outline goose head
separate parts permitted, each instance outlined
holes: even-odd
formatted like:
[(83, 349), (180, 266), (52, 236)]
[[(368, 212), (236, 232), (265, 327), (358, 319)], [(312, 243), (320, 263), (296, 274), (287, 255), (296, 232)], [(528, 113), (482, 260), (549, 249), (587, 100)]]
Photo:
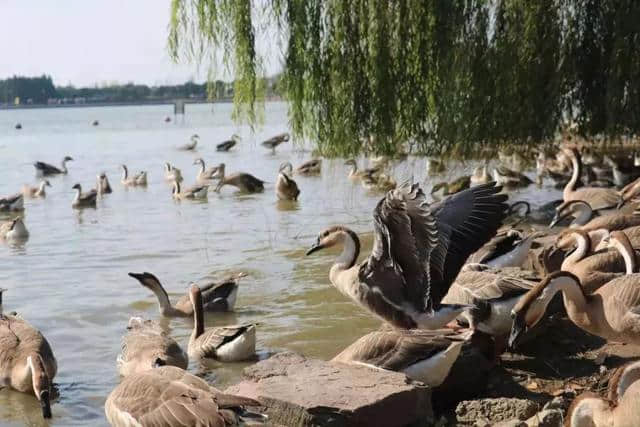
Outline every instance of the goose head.
[(49, 181), (48, 180), (44, 180), (43, 183), (45, 186), (50, 187), (51, 187), (51, 185)]
[(39, 401), (41, 406), (43, 418), (47, 419), (52, 417), (50, 403), (51, 385), (41, 357), (37, 354), (33, 354), (27, 357), (27, 363), (31, 373), (33, 390), (35, 395)]
[(281, 172), (283, 172), (290, 175), (292, 174), (293, 168), (292, 164), (289, 162), (282, 162), (280, 166), (278, 171)]
[(546, 276), (543, 280), (522, 296), (511, 311), (512, 322), (512, 326), (508, 342), (510, 348), (514, 348), (517, 344), (518, 339), (531, 328), (535, 326), (544, 316), (547, 306), (560, 287), (567, 284), (576, 284), (580, 287), (580, 282), (578, 278), (571, 273), (564, 271), (557, 271)]
[(154, 275), (148, 272), (140, 273), (133, 273), (131, 272), (127, 274), (133, 278), (139, 281), (140, 284), (154, 292), (162, 287), (160, 282), (158, 278)]
[(557, 207), (555, 215), (549, 225), (549, 228), (552, 228), (565, 219), (570, 218), (574, 220), (578, 220), (579, 225), (583, 225), (590, 219), (593, 214), (592, 206), (588, 202), (580, 200), (572, 200), (570, 201), (564, 202)]
[(320, 250), (332, 247), (338, 244), (344, 243), (346, 238), (351, 237), (359, 246), (359, 242), (355, 233), (342, 226), (335, 226), (326, 229), (318, 235), (315, 243), (307, 250), (306, 255), (309, 255)]
[(201, 158), (197, 158), (193, 161), (193, 165), (199, 165), (204, 164), (204, 160)]
[(231, 138), (233, 140), (237, 142), (241, 140), (241, 136), (240, 136), (237, 134), (233, 134)]
[(65, 163), (69, 161), (73, 161), (74, 159), (70, 156), (65, 156), (63, 159), (63, 163)]
[(76, 184), (71, 188), (79, 192), (81, 192), (81, 184), (78, 183)]

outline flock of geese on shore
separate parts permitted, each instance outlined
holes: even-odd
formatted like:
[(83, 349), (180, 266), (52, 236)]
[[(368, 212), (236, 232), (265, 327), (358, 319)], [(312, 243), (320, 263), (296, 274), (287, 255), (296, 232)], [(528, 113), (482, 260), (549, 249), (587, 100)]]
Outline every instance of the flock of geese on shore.
[[(383, 326), (359, 339), (332, 359), (337, 362), (360, 364), (398, 371), (435, 388), (444, 382), (464, 345), (474, 345), (471, 337), (482, 333), (492, 341), (494, 358), (509, 347), (515, 349), (551, 310), (550, 301), (561, 292), (568, 318), (584, 331), (611, 341), (640, 344), (640, 278), (636, 248), (640, 248), (640, 202), (634, 201), (640, 192), (640, 167), (628, 158), (598, 162), (596, 156), (577, 146), (568, 144), (552, 160), (542, 151), (537, 158), (537, 183), (548, 177), (564, 184), (563, 198), (534, 209), (525, 200), (508, 205), (508, 189), (531, 185), (515, 155), (503, 158), (490, 177), (485, 166), (478, 167), (472, 176), (434, 185), (431, 204), (419, 185), (407, 181), (398, 185), (383, 169), (388, 159), (373, 159), (374, 168), (359, 170), (355, 160), (346, 161), (351, 168), (347, 178), (361, 181), (365, 187), (386, 192), (373, 211), (373, 246), (370, 255), (358, 262), (362, 248), (357, 234), (343, 225), (332, 226), (321, 232), (306, 255), (337, 245), (343, 249), (329, 270), (329, 280), (340, 292), (383, 321)], [(245, 409), (259, 407), (261, 403), (244, 397), (227, 395), (186, 371), (188, 360), (228, 362), (251, 359), (255, 354), (256, 324), (204, 328), (204, 313), (233, 310), (242, 273), (214, 283), (191, 284), (186, 294), (173, 304), (159, 279), (149, 272), (128, 274), (157, 296), (160, 316), (193, 318), (193, 328), (186, 352), (154, 321), (131, 317), (116, 364), (123, 380), (110, 394), (104, 406), (108, 422), (117, 426), (233, 425), (243, 421), (264, 422), (265, 416)], [(33, 395), (40, 401), (44, 418), (51, 417), (52, 384), (57, 370), (56, 358), (43, 334), (13, 312), (0, 316), (0, 372), (6, 386)], [(605, 426), (614, 418), (617, 426), (632, 425), (640, 411), (636, 403), (640, 395), (640, 363), (623, 366), (611, 382), (608, 398), (590, 394), (577, 397), (568, 415), (568, 426)], [(165, 179), (172, 184), (174, 199), (205, 199), (212, 181), (218, 180), (215, 191), (228, 184), (248, 193), (264, 191), (264, 182), (246, 173), (225, 174), (224, 164), (207, 169), (203, 159), (193, 161), (199, 168), (195, 186), (185, 188), (181, 171), (170, 164), (165, 164)], [(278, 199), (296, 200), (300, 191), (292, 176), (320, 174), (322, 162), (316, 158), (295, 169), (290, 163), (281, 164), (275, 186)], [(45, 178), (37, 188), (25, 186), (20, 194), (0, 199), (0, 211), (22, 211), (24, 197), (45, 197), (49, 181)], [(99, 174), (96, 189), (85, 194), (77, 183), (73, 208), (95, 207), (97, 196), (113, 191), (105, 174)], [(8, 240), (29, 236), (24, 222), (18, 217), (0, 225), (0, 238)], [(59, 168), (42, 162), (34, 163), (38, 174), (46, 177), (67, 173), (68, 155)], [(130, 176), (127, 167), (122, 165), (122, 186), (147, 186), (146, 171)], [(262, 143), (270, 150), (289, 139), (285, 133)], [(227, 151), (240, 139), (235, 137), (217, 146), (219, 151)], [(199, 137), (194, 136), (190, 144), (180, 149), (195, 150)], [(531, 224), (550, 225), (549, 229), (525, 230)], [(434, 159), (428, 169), (436, 174), (441, 165)]]

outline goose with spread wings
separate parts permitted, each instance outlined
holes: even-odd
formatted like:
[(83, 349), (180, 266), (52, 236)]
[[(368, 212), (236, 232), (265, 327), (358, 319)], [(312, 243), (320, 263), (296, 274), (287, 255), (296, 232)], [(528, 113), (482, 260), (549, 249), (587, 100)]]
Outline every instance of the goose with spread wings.
[(405, 183), (400, 187), (387, 193), (374, 210), (374, 242), (371, 255), (360, 264), (356, 264), (360, 251), (360, 242), (355, 232), (343, 226), (334, 226), (322, 232), (313, 246), (307, 251), (307, 255), (322, 249), (339, 244), (343, 246), (342, 252), (330, 269), (330, 281), (340, 291), (393, 326), (405, 329), (435, 329), (444, 326), (470, 306), (450, 305), (440, 303), (468, 257), (495, 235), (506, 215), (508, 208), (506, 195), (499, 194), (501, 187), (491, 183), (470, 188), (431, 205), (426, 204), (425, 195), (417, 184)]

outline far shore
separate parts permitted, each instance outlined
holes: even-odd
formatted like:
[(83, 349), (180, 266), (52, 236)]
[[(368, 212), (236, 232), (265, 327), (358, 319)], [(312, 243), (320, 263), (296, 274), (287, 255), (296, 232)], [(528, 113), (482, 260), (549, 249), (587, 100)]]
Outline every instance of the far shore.
[[(154, 105), (174, 105), (175, 100), (162, 99), (164, 100), (133, 101), (123, 102), (110, 102), (88, 103), (81, 103), (75, 104), (71, 103), (65, 104), (40, 104), (0, 105), (0, 110), (36, 109), (49, 108), (74, 108), (97, 107), (139, 106)], [(208, 100), (188, 99), (184, 100), (186, 105), (191, 104), (207, 104), (230, 103), (234, 101), (228, 97), (224, 99), (214, 100)]]

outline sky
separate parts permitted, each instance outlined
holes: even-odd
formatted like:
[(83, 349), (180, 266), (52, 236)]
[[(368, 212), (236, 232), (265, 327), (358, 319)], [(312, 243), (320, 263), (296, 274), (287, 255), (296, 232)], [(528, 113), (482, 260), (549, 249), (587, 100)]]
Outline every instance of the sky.
[[(207, 78), (206, 69), (187, 64), (174, 64), (166, 51), (170, 8), (170, 0), (0, 0), (0, 79), (15, 75), (36, 76), (47, 74), (52, 76), (55, 85), (93, 86), (97, 84), (134, 82), (151, 85), (182, 83), (191, 79), (199, 83)], [(270, 66), (266, 72), (271, 75), (277, 70)], [(229, 75), (217, 77), (229, 79)]]

